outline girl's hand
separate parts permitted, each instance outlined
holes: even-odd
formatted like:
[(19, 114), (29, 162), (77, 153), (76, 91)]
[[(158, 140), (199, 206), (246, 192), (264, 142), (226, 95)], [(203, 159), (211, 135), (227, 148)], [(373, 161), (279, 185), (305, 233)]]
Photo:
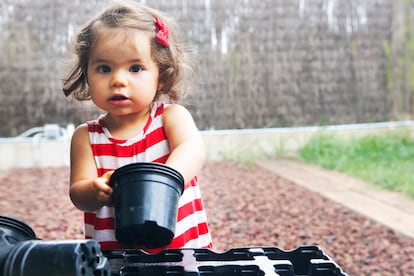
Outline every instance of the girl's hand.
[(108, 206), (112, 206), (112, 194), (113, 190), (112, 189), (109, 185), (110, 178), (114, 171), (109, 171), (105, 173), (100, 177), (94, 179), (93, 183), (93, 187), (96, 189), (97, 193), (96, 198), (97, 196), (97, 201), (101, 204)]

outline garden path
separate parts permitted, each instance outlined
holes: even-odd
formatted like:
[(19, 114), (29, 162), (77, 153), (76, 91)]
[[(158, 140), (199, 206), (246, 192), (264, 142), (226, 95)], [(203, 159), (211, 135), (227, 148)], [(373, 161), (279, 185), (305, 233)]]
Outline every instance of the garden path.
[(295, 160), (277, 159), (273, 159), (260, 163), (259, 165), (294, 183), (339, 203), (361, 214), (371, 218), (378, 222), (387, 226), (396, 231), (404, 234), (410, 237), (414, 238), (414, 200), (400, 193), (382, 190), (374, 187), (370, 183), (333, 171), (326, 170), (316, 166), (303, 163)]

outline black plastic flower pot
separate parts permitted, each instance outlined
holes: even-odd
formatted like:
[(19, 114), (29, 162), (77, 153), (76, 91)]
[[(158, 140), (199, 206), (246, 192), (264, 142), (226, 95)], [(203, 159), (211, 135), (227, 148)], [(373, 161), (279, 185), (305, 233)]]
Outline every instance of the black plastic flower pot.
[(144, 246), (148, 248), (158, 248), (168, 245), (174, 237), (178, 206), (178, 201), (184, 189), (184, 180), (181, 174), (172, 168), (163, 164), (157, 163), (140, 162), (131, 164), (118, 168), (111, 177), (110, 184), (113, 189), (113, 197), (115, 212), (115, 236), (118, 241), (129, 246)]
[(25, 223), (13, 218), (4, 216), (0, 216), (0, 272), (1, 272), (8, 254), (11, 250), (17, 244), (23, 241), (29, 240), (36, 239), (34, 231)]
[(103, 254), (97, 241), (93, 240), (50, 241), (34, 240), (28, 240), (19, 243), (13, 247), (6, 259), (1, 275), (8, 276), (36, 276), (40, 275), (59, 276), (109, 275), (111, 274), (109, 261)]

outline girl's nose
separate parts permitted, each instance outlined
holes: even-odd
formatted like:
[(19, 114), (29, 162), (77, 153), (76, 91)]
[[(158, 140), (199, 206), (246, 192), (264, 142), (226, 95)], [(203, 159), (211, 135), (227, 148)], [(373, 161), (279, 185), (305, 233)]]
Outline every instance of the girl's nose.
[(126, 73), (119, 70), (120, 71), (114, 71), (112, 75), (111, 84), (111, 86), (117, 87), (126, 86), (128, 83), (127, 75)]

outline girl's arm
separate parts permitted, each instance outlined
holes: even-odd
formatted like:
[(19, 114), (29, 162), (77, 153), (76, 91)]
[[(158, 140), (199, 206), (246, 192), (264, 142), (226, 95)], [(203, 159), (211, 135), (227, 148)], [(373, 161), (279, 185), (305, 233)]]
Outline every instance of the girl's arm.
[(183, 175), (185, 183), (188, 183), (201, 169), (205, 159), (205, 151), (202, 137), (191, 115), (187, 109), (180, 105), (172, 104), (174, 105), (166, 105), (163, 117), (164, 128), (170, 146), (171, 152), (166, 164), (180, 172)]
[(89, 140), (87, 127), (84, 123), (76, 129), (72, 137), (70, 159), (70, 197), (74, 205), (79, 209), (85, 211), (95, 211), (105, 205), (111, 205), (111, 200), (112, 189), (108, 184), (112, 172), (105, 173), (102, 177), (98, 177), (96, 166)]

